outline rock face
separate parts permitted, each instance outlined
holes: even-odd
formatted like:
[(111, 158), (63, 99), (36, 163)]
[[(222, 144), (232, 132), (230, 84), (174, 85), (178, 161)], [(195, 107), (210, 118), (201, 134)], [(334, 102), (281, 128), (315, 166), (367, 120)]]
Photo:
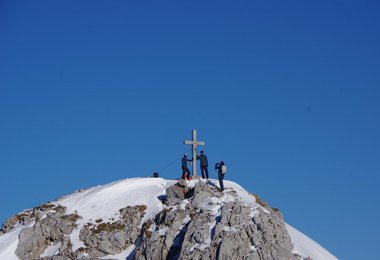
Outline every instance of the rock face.
[[(245, 205), (237, 200), (227, 201), (223, 200), (224, 195), (212, 187), (204, 183), (199, 183), (194, 187), (194, 191), (190, 191), (185, 188), (179, 193), (179, 186), (170, 187), (167, 193), (168, 197), (164, 200), (168, 207), (158, 215), (155, 220), (146, 225), (142, 237), (142, 242), (136, 254), (136, 259), (271, 259), (298, 259), (298, 257), (292, 254), (293, 247), (288, 233), (285, 228), (283, 221), (275, 214), (266, 213), (261, 207), (253, 208)], [(183, 198), (189, 193), (193, 195), (189, 198), (184, 200), (177, 200), (178, 194), (184, 194)], [(232, 197), (236, 196), (233, 191), (226, 191), (232, 194)]]
[[(140, 230), (139, 226), (145, 210), (147, 206), (141, 205), (143, 206), (127, 207), (120, 210), (121, 219), (111, 223), (101, 223), (96, 226), (85, 226), (80, 232), (80, 238), (87, 247), (80, 249), (86, 253), (81, 256), (88, 255), (91, 257), (101, 257), (107, 255), (114, 255), (120, 253), (131, 245), (133, 245), (140, 235)], [(76, 255), (80, 257), (81, 255)]]
[[(114, 255), (120, 253), (134, 243), (140, 237), (140, 223), (146, 209), (145, 205), (123, 208), (119, 210), (120, 216), (120, 220), (105, 223), (101, 220), (97, 220), (97, 225), (90, 224), (83, 227), (80, 231), (79, 237), (85, 246), (73, 251), (70, 236), (76, 226), (76, 223), (80, 216), (76, 214), (65, 214), (65, 208), (61, 206), (56, 206), (52, 205), (50, 211), (41, 211), (46, 214), (40, 219), (31, 214), (28, 219), (36, 222), (33, 226), (22, 231), (19, 236), (19, 242), (15, 253), (20, 260), (49, 259), (59, 260), (62, 259), (96, 259), (108, 255)], [(43, 255), (45, 251), (50, 246), (56, 246), (59, 252), (57, 255), (44, 257)]]
[[(227, 188), (223, 193), (210, 183), (200, 181), (192, 187), (187, 187), (185, 182), (173, 185), (166, 189), (166, 195), (159, 198), (162, 203), (162, 210), (157, 214), (143, 221), (147, 207), (143, 205), (121, 208), (113, 221), (98, 219), (83, 226), (78, 231), (82, 247), (72, 245), (70, 238), (73, 234), (73, 230), (78, 229), (77, 222), (82, 217), (75, 213), (67, 214), (64, 207), (52, 204), (47, 204), (22, 213), (11, 218), (3, 226), (3, 232), (9, 232), (18, 223), (28, 224), (30, 228), (25, 228), (20, 234), (16, 254), (22, 260), (42, 259), (46, 260), (81, 259), (112, 259), (110, 256), (119, 254), (127, 249), (131, 249), (127, 259), (159, 260), (160, 259), (250, 259), (254, 260), (279, 259), (301, 259), (292, 253), (293, 247), (281, 215), (258, 205), (249, 205), (241, 200), (235, 191)], [(51, 247), (56, 248), (54, 256), (44, 254)]]
[(65, 208), (57, 206), (51, 213), (46, 215), (43, 219), (37, 220), (34, 226), (23, 230), (19, 236), (19, 243), (15, 253), (21, 260), (40, 259), (40, 255), (44, 252), (45, 248), (51, 243), (57, 244), (59, 242), (61, 243), (62, 253), (72, 257), (71, 249), (70, 251), (71, 245), (67, 236), (70, 235), (79, 216), (75, 214), (65, 215)]

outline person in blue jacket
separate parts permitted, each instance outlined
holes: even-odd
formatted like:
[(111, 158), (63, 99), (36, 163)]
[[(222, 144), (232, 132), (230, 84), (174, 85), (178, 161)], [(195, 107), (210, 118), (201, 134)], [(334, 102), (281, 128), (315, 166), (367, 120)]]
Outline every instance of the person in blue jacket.
[(199, 156), (197, 156), (197, 160), (200, 160), (200, 165), (202, 178), (204, 179), (206, 175), (206, 179), (209, 179), (208, 174), (208, 161), (207, 157), (204, 153), (204, 151), (201, 151)]
[(218, 169), (218, 177), (220, 186), (220, 190), (223, 191), (224, 191), (224, 185), (223, 181), (225, 174), (227, 170), (227, 168), (224, 162), (225, 161), (220, 161), (222, 162), (216, 163), (215, 168), (217, 171)]
[(193, 161), (187, 158), (187, 154), (184, 154), (181, 161), (182, 167), (182, 178), (184, 179), (188, 179), (190, 177), (191, 173), (187, 166), (187, 161)]

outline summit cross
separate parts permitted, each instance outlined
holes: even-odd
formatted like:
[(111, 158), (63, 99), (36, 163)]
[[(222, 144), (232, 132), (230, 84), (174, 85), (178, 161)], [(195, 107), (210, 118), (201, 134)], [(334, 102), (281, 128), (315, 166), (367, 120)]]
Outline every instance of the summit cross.
[(193, 176), (196, 176), (196, 172), (197, 152), (196, 150), (197, 146), (204, 145), (205, 145), (205, 142), (201, 141), (197, 141), (197, 136), (196, 129), (193, 129), (192, 132), (192, 140), (185, 140), (183, 144), (192, 145), (192, 172)]

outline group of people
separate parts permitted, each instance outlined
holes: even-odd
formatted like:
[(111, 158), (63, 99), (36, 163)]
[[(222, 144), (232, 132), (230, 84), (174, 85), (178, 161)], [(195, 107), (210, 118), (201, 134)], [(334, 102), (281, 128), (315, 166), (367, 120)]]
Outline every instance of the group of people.
[[(200, 153), (201, 154), (196, 156), (196, 160), (200, 160), (200, 165), (202, 178), (205, 179), (209, 179), (208, 170), (208, 161), (207, 157), (204, 152), (205, 151), (201, 151)], [(223, 182), (224, 176), (227, 170), (227, 168), (224, 162), (222, 161), (219, 162), (215, 164), (215, 168), (218, 172), (218, 178), (220, 186), (220, 190), (222, 191), (224, 190), (224, 186)], [(191, 173), (188, 167), (187, 166), (187, 162), (192, 161), (194, 160), (188, 158), (187, 154), (184, 154), (181, 161), (182, 175), (182, 179), (191, 179)]]

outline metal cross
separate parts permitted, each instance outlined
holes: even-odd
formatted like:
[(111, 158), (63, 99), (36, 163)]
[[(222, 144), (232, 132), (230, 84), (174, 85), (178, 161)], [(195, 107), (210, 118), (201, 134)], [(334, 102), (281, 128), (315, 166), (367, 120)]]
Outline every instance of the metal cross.
[(205, 142), (201, 141), (197, 141), (196, 129), (193, 129), (192, 132), (192, 140), (190, 141), (186, 140), (185, 139), (184, 144), (192, 145), (192, 170), (193, 176), (196, 176), (196, 166), (197, 158), (196, 160), (197, 154), (196, 149), (198, 145), (205, 145)]

